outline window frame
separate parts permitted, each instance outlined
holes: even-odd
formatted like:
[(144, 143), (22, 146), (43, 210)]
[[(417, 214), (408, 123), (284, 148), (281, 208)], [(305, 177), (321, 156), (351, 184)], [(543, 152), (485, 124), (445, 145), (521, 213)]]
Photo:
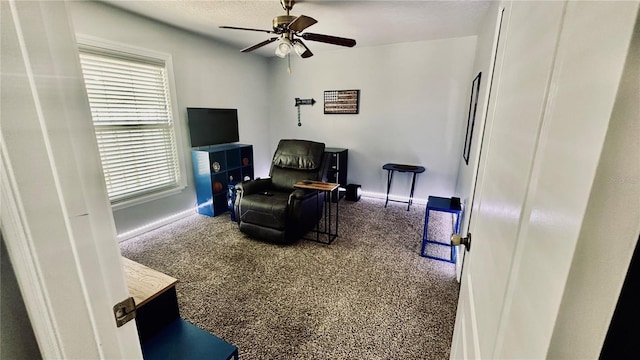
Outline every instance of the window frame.
[(171, 108), (171, 115), (173, 119), (173, 128), (175, 139), (177, 167), (179, 172), (179, 177), (177, 185), (168, 188), (145, 194), (117, 201), (110, 200), (113, 211), (141, 204), (174, 195), (182, 192), (187, 186), (187, 175), (185, 167), (184, 157), (182, 129), (182, 121), (179, 115), (174, 77), (172, 57), (170, 54), (102, 39), (90, 36), (80, 34), (76, 34), (76, 39), (78, 47), (78, 58), (83, 50), (96, 54), (104, 54), (107, 56), (118, 56), (130, 60), (164, 62), (169, 90), (169, 101)]

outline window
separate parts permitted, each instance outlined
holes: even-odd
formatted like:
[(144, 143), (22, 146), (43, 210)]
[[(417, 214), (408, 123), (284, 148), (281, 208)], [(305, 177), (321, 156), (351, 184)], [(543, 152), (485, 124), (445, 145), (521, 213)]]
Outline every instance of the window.
[(149, 58), (120, 52), (80, 46), (80, 59), (106, 183), (108, 195), (112, 204), (116, 204), (183, 186), (183, 182), (178, 157), (166, 62), (162, 59)]

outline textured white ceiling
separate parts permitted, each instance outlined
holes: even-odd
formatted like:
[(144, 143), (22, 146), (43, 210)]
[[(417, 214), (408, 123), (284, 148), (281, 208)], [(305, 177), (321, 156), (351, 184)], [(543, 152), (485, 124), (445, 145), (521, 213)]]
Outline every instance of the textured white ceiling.
[[(489, 6), (489, 1), (453, 0), (447, 1), (400, 1), (360, 0), (354, 1), (302, 0), (295, 3), (291, 15), (305, 15), (316, 19), (318, 23), (308, 28), (308, 32), (325, 34), (356, 39), (358, 47), (373, 46), (397, 43), (466, 36), (477, 34), (479, 25)], [(256, 44), (273, 36), (266, 33), (225, 29), (218, 28), (223, 25), (271, 30), (271, 22), (274, 17), (285, 13), (278, 0), (101, 0), (115, 6), (182, 28), (205, 35), (230, 44), (240, 49)], [(308, 47), (316, 54), (322, 52), (343, 48), (338, 46), (306, 41)], [(266, 56), (274, 56), (275, 44), (270, 44), (252, 53)]]

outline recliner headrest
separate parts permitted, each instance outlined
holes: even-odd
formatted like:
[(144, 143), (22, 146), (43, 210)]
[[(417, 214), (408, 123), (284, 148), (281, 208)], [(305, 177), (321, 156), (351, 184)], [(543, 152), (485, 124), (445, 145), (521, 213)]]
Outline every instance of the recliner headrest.
[(278, 147), (276, 151), (272, 162), (274, 166), (285, 168), (308, 170), (318, 169), (321, 165), (325, 147), (324, 143), (302, 140), (280, 140)]

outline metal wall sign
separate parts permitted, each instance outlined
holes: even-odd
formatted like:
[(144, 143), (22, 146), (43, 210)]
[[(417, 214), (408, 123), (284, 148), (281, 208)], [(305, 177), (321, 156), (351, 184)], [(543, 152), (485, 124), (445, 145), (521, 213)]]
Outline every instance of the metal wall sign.
[(359, 100), (360, 90), (330, 90), (324, 92), (324, 114), (359, 114)]
[(295, 106), (304, 105), (313, 105), (317, 102), (312, 98), (310, 99), (305, 99), (295, 98)]
[(297, 107), (298, 117), (298, 126), (302, 126), (300, 116), (300, 106), (303, 105), (309, 105), (313, 106), (316, 102), (313, 98), (307, 99), (305, 99), (295, 98), (295, 107)]

